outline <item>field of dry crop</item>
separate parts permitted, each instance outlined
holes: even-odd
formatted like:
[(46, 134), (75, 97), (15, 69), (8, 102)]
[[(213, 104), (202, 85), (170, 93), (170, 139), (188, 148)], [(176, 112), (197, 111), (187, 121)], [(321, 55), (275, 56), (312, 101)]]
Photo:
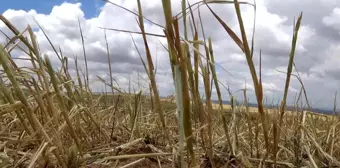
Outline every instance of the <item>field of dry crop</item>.
[[(199, 6), (222, 2), (211, 1), (207, 4), (203, 1), (189, 6), (183, 1), (183, 11), (176, 18), (172, 12), (170, 0), (162, 0), (165, 22), (163, 36), (167, 39), (169, 55), (169, 60), (172, 70), (175, 92), (174, 101), (161, 98), (158, 90), (151, 53), (149, 52), (147, 36), (151, 36), (144, 27), (142, 4), (137, 0), (139, 9), (135, 14), (138, 18), (141, 36), (143, 36), (147, 60), (142, 61), (149, 78), (150, 88), (133, 93), (127, 93), (114, 86), (110, 66), (110, 57), (108, 53), (108, 67), (111, 77), (111, 82), (102, 80), (111, 91), (107, 93), (93, 93), (90, 89), (87, 69), (80, 71), (78, 60), (74, 60), (78, 76), (72, 78), (69, 71), (69, 58), (63, 55), (51, 44), (61, 64), (58, 70), (54, 69), (48, 56), (40, 52), (33, 30), (29, 25), (22, 31), (13, 26), (4, 16), (0, 15), (0, 20), (13, 32), (14, 36), (7, 36), (7, 43), (0, 45), (0, 167), (6, 168), (19, 167), (55, 167), (72, 168), (83, 167), (94, 168), (117, 167), (123, 168), (142, 167), (163, 168), (192, 167), (213, 168), (234, 167), (340, 167), (339, 118), (305, 112), (297, 105), (293, 111), (285, 110), (290, 78), (292, 73), (295, 47), (302, 18), (302, 14), (296, 19), (287, 69), (287, 75), (281, 107), (270, 109), (263, 104), (263, 94), (260, 71), (254, 67), (252, 44), (248, 44), (240, 10), (240, 3), (236, 0), (223, 5), (233, 5), (240, 25), (241, 35), (237, 36), (223, 20), (211, 10), (214, 17), (243, 52), (250, 70), (256, 95), (257, 107), (249, 107), (247, 101), (235, 106), (234, 96), (229, 94), (231, 105), (222, 104), (221, 86), (216, 73), (212, 40), (208, 37), (200, 40), (198, 34), (203, 33), (196, 28), (200, 26), (200, 18), (193, 14)], [(27, 54), (32, 68), (18, 66), (10, 53), (14, 50), (22, 50)], [(189, 39), (186, 24), (192, 21), (193, 38)], [(212, 103), (212, 89), (216, 90), (219, 104)], [(296, 104), (306, 97), (302, 88)], [(203, 79), (203, 90), (199, 89), (200, 79)], [(182, 31), (178, 26), (181, 21), (185, 25)], [(244, 100), (247, 99), (247, 90), (243, 90)], [(200, 98), (202, 94), (207, 95), (204, 99)]]

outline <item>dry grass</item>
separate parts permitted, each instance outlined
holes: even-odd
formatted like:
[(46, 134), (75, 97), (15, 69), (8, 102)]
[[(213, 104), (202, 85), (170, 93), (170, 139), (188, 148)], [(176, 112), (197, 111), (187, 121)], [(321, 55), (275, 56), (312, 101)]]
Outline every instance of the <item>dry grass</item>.
[[(0, 81), (0, 167), (62, 167), (66, 168), (87, 167), (95, 168), (106, 167), (251, 167), (340, 167), (339, 120), (338, 116), (325, 116), (304, 111), (298, 106), (292, 111), (285, 110), (289, 83), (292, 75), (299, 79), (302, 88), (296, 104), (300, 104), (301, 100), (306, 98), (303, 84), (298, 75), (293, 74), (293, 63), (295, 47), (302, 15), (297, 19), (292, 40), (292, 48), (289, 58), (284, 96), (280, 108), (268, 109), (262, 103), (263, 95), (261, 79), (261, 66), (257, 73), (253, 61), (253, 43), (249, 46), (246, 39), (239, 5), (248, 4), (235, 1), (204, 1), (190, 5), (184, 0), (182, 2), (182, 12), (176, 15), (172, 14), (170, 0), (162, 0), (166, 23), (162, 37), (166, 38), (168, 43), (169, 60), (172, 70), (176, 93), (173, 99), (161, 99), (158, 92), (154, 67), (146, 36), (158, 36), (148, 32), (144, 29), (142, 5), (138, 0), (138, 13), (132, 12), (138, 17), (140, 32), (125, 32), (142, 34), (144, 41), (144, 46), (146, 50), (147, 62), (141, 59), (150, 80), (149, 90), (141, 90), (135, 93), (126, 93), (114, 84), (110, 65), (108, 65), (111, 82), (98, 78), (109, 87), (110, 93), (97, 94), (91, 93), (88, 69), (83, 73), (75, 60), (77, 75), (74, 79), (70, 76), (68, 58), (56, 50), (50, 42), (62, 66), (55, 71), (47, 55), (43, 56), (38, 47), (33, 31), (29, 26), (23, 32), (19, 32), (3, 15), (0, 18), (14, 34), (5, 45), (0, 45), (0, 62), (1, 66)], [(221, 84), (216, 74), (212, 41), (204, 36), (204, 24), (201, 19), (199, 10), (200, 6), (208, 6), (221, 25), (244, 53), (248, 63), (254, 84), (258, 107), (249, 107), (247, 102), (236, 106), (234, 96), (230, 93), (231, 106), (223, 104), (220, 88)], [(233, 4), (236, 10), (242, 36), (240, 39), (209, 6), (212, 3)], [(12, 49), (23, 50), (31, 63), (31, 67), (18, 67), (11, 54)], [(202, 78), (204, 82), (205, 100), (200, 97), (199, 82)], [(212, 88), (217, 90), (218, 104), (213, 103), (211, 98)], [(192, 40), (187, 27), (188, 23), (191, 25)], [(183, 20), (184, 30), (179, 30), (179, 24)], [(83, 45), (84, 41), (81, 27), (79, 27)], [(245, 100), (247, 100), (247, 91), (243, 90)], [(108, 51), (108, 62), (112, 62)], [(183, 31), (184, 37), (179, 36)], [(108, 49), (109, 42), (105, 41)], [(26, 48), (19, 47), (19, 43)], [(200, 46), (205, 53), (201, 53)], [(203, 38), (199, 39), (201, 33)]]

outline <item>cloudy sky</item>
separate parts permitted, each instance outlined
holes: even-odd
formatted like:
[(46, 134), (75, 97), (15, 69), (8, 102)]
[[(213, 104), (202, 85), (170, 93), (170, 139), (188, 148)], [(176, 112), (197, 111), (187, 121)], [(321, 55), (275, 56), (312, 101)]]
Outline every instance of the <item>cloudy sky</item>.
[[(286, 71), (291, 43), (293, 20), (303, 11), (302, 26), (299, 33), (299, 38), (296, 52), (295, 63), (306, 88), (308, 97), (312, 107), (327, 108), (332, 108), (334, 95), (340, 88), (340, 1), (334, 0), (311, 0), (307, 1), (291, 0), (257, 0), (257, 14), (255, 38), (255, 50), (254, 61), (258, 67), (259, 51), (262, 50), (263, 82), (266, 98), (277, 103), (282, 97), (285, 80), (285, 75), (276, 70)], [(98, 76), (108, 79), (108, 69), (104, 31), (100, 27), (139, 31), (136, 21), (136, 16), (111, 4), (98, 0), (71, 0), (67, 1), (59, 0), (50, 1), (40, 0), (27, 1), (20, 0), (16, 1), (5, 1), (0, 7), (0, 12), (22, 31), (28, 23), (34, 28), (42, 52), (48, 54), (55, 67), (59, 66), (56, 56), (48, 42), (33, 20), (34, 17), (47, 33), (55, 46), (60, 46), (64, 55), (70, 57), (70, 70), (74, 75), (74, 55), (83, 63), (83, 56), (80, 36), (77, 19), (80, 20), (85, 39), (86, 52), (88, 57), (91, 86), (94, 91), (100, 91), (104, 88), (100, 82), (96, 82)], [(229, 85), (233, 92), (245, 87), (249, 89), (250, 102), (255, 102), (251, 78), (245, 57), (207, 8), (203, 6), (200, 8), (205, 35), (212, 38), (217, 65), (218, 75), (221, 82)], [(114, 77), (122, 88), (127, 88), (130, 79), (134, 85), (146, 83), (143, 79), (147, 79), (141, 62), (131, 39), (130, 34), (107, 31), (107, 36), (112, 64)], [(148, 37), (154, 63), (157, 64), (157, 81), (161, 96), (166, 96), (174, 92), (174, 90), (168, 56), (161, 43), (165, 44), (165, 38)], [(238, 23), (233, 5), (220, 4), (210, 6), (238, 35), (239, 31)], [(164, 20), (161, 1), (141, 0), (145, 16), (160, 25), (164, 25)], [(249, 39), (252, 34), (254, 11), (252, 6), (243, 5), (241, 9)], [(291, 86), (289, 90), (289, 104), (293, 103), (295, 96), (301, 87), (297, 79), (292, 78)], [(110, 0), (131, 10), (137, 10), (137, 2), (133, 0)], [(152, 24), (145, 24), (146, 31), (162, 35), (162, 28)], [(139, 49), (145, 59), (143, 42), (140, 35), (132, 35)], [(180, 12), (181, 6), (180, 0), (172, 0), (173, 15)], [(4, 24), (0, 23), (0, 29), (12, 37), (9, 30), (5, 28)], [(14, 57), (25, 57), (23, 53), (17, 51), (12, 53)], [(229, 99), (228, 92), (223, 88), (223, 96), (225, 100)], [(18, 61), (18, 65), (25, 66), (29, 65), (24, 61)], [(0, 42), (5, 43), (5, 37), (0, 34)], [(242, 100), (242, 93), (236, 93), (237, 98)], [(198, 0), (188, 0), (192, 4)], [(230, 73), (224, 71), (222, 67)]]

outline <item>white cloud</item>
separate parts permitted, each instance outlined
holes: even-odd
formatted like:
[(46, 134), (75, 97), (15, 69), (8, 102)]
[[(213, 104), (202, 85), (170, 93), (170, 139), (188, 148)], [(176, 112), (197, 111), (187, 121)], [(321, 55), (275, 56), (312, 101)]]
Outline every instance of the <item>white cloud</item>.
[[(86, 51), (88, 58), (90, 76), (94, 90), (99, 91), (103, 90), (103, 85), (97, 81), (97, 75), (108, 80), (108, 69), (104, 31), (97, 27), (112, 28), (135, 31), (140, 31), (136, 21), (136, 16), (110, 4), (106, 4), (100, 8), (99, 16), (85, 19), (85, 12), (81, 8), (81, 2), (75, 3), (64, 3), (54, 6), (49, 14), (37, 13), (34, 9), (27, 11), (9, 9), (2, 14), (13, 23), (21, 31), (25, 29), (28, 22), (34, 29), (38, 28), (32, 18), (36, 18), (51, 39), (54, 45), (61, 48), (64, 55), (68, 56), (70, 64), (74, 64), (74, 56), (78, 57), (80, 65), (84, 68), (83, 52), (78, 25), (78, 18), (83, 29)], [(259, 49), (263, 50), (262, 61), (262, 78), (266, 96), (281, 99), (285, 81), (286, 75), (275, 71), (279, 69), (285, 71), (289, 56), (292, 34), (292, 14), (286, 15), (274, 12), (268, 0), (258, 0), (257, 5), (257, 13), (254, 62), (258, 72)], [(296, 65), (307, 65), (309, 69), (300, 73), (307, 88), (311, 90), (311, 99), (317, 101), (317, 96), (331, 93), (337, 90), (339, 76), (335, 73), (340, 62), (337, 56), (340, 42), (318, 50), (327, 51), (325, 59), (319, 62), (307, 61), (318, 56), (311, 57), (307, 54), (316, 49), (314, 44), (321, 36), (317, 25), (303, 22), (300, 30), (297, 48)], [(249, 97), (254, 103), (255, 97), (253, 90), (253, 85), (247, 63), (244, 55), (207, 8), (202, 5), (201, 12), (206, 37), (212, 37), (219, 80), (225, 84), (229, 84), (231, 89), (235, 91), (245, 87), (250, 90)], [(143, 71), (143, 67), (132, 42), (129, 34), (110, 31), (106, 31), (110, 48), (110, 52), (114, 76), (122, 87), (126, 90), (129, 83), (129, 78), (137, 80), (139, 71)], [(157, 66), (157, 80), (160, 93), (164, 96), (173, 92), (173, 84), (168, 55), (159, 42), (166, 44), (163, 38), (147, 37), (154, 62)], [(240, 36), (240, 32), (237, 19), (232, 5), (223, 5), (210, 5), (215, 12)], [(146, 17), (160, 24), (164, 24), (163, 12), (160, 1), (142, 1), (143, 11)], [(56, 56), (41, 30), (39, 30), (35, 32), (42, 52), (47, 53), (56, 67), (59, 66)], [(328, 12), (329, 16), (320, 16), (324, 24), (339, 31), (340, 7)], [(253, 7), (242, 5), (242, 13), (249, 41), (251, 37), (253, 22)], [(137, 10), (136, 0), (120, 0), (114, 2), (131, 10)], [(293, 101), (293, 96), (301, 87), (295, 78), (293, 78), (289, 90), (289, 99)], [(145, 24), (146, 31), (158, 34), (163, 34), (163, 30), (154, 24)], [(145, 51), (142, 38), (138, 35), (133, 35), (138, 47), (145, 61)], [(336, 84), (329, 84), (322, 90), (315, 90), (322, 82), (324, 77)], [(180, 1), (172, 1), (173, 15), (181, 11)], [(4, 23), (0, 23), (0, 29), (12, 36), (9, 30), (5, 29)], [(224, 98), (229, 99), (226, 90), (222, 87)], [(291, 0), (286, 3), (300, 4), (302, 2)], [(325, 100), (323, 108), (333, 103)], [(222, 66), (235, 77), (233, 77), (218, 66)], [(74, 65), (69, 67), (75, 76)], [(329, 75), (330, 71), (334, 73), (332, 81)], [(139, 75), (146, 79), (146, 74), (142, 72)], [(0, 35), (0, 42), (5, 42), (4, 38)], [(18, 56), (24, 55), (21, 53), (12, 53)], [(183, 28), (182, 20), (180, 20), (180, 28)], [(20, 65), (26, 65), (26, 62), (19, 62)], [(191, 0), (191, 5), (198, 0)], [(143, 85), (147, 86), (147, 82), (143, 81)], [(275, 2), (284, 5), (285, 2)], [(300, 13), (294, 13), (296, 16)]]
[(333, 28), (337, 28), (339, 29), (340, 22), (339, 17), (340, 19), (340, 8), (334, 8), (332, 12), (329, 16), (325, 16), (323, 19), (323, 23), (328, 26), (335, 27)]

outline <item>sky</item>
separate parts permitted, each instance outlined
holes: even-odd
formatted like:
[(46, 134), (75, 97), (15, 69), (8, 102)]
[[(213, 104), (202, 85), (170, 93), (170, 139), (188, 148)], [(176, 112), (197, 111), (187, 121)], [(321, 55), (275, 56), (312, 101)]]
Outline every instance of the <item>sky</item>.
[[(254, 57), (255, 65), (258, 71), (260, 49), (262, 53), (262, 77), (264, 92), (267, 101), (276, 104), (282, 99), (286, 75), (280, 71), (286, 72), (290, 50), (294, 20), (303, 11), (302, 25), (299, 32), (295, 60), (296, 67), (306, 89), (308, 99), (312, 107), (331, 109), (333, 105), (335, 92), (340, 90), (340, 1), (334, 0), (311, 0), (307, 1), (293, 0), (256, 0), (256, 23)], [(102, 0), (50, 0), (34, 0), (30, 1), (18, 0), (16, 1), (5, 1), (0, 7), (0, 12), (22, 32), (28, 23), (35, 31), (41, 52), (49, 56), (54, 66), (60, 66), (55, 53), (33, 19), (34, 17), (46, 32), (54, 45), (60, 47), (64, 55), (69, 58), (71, 76), (75, 74), (74, 58), (77, 57), (82, 63), (84, 60), (78, 24), (78, 18), (83, 30), (92, 91), (101, 91), (105, 89), (102, 83), (98, 81), (98, 76), (108, 80), (108, 65), (104, 30), (99, 27), (139, 31), (135, 16), (130, 13)], [(247, 88), (250, 101), (256, 102), (252, 81), (248, 66), (244, 55), (207, 8), (206, 6), (201, 6), (200, 10), (204, 27), (205, 36), (212, 38), (218, 78), (224, 85), (228, 85), (237, 98), (242, 101), (243, 97), (239, 89)], [(137, 48), (146, 62), (143, 40), (140, 35), (132, 35), (131, 34), (106, 30), (113, 73), (116, 84), (123, 89), (127, 89), (129, 84), (146, 88), (148, 79), (132, 39), (136, 42)], [(153, 61), (157, 68), (156, 79), (161, 96), (166, 96), (174, 93), (174, 89), (168, 55), (162, 45), (166, 44), (166, 39), (159, 37), (148, 37)], [(219, 4), (210, 6), (239, 36), (240, 34), (237, 18), (235, 14), (234, 6), (229, 4)], [(159, 24), (164, 26), (164, 19), (161, 1), (141, 0), (144, 16)], [(242, 5), (241, 10), (249, 42), (251, 39), (253, 26), (254, 10), (251, 5)], [(299, 81), (293, 76), (288, 94), (288, 104), (292, 104), (301, 88)], [(111, 0), (111, 2), (121, 5), (131, 10), (137, 10), (137, 0)], [(148, 23), (144, 26), (147, 32), (159, 34), (163, 34), (163, 30), (156, 25)], [(181, 11), (181, 0), (172, 0), (173, 15)], [(27, 58), (23, 52), (16, 50), (11, 53), (13, 57)], [(8, 35), (13, 36), (3, 23), (0, 23), (0, 29)], [(230, 100), (227, 90), (222, 87), (223, 100)], [(29, 66), (29, 62), (22, 60), (17, 60), (17, 64), (23, 66)], [(204, 96), (203, 83), (201, 79), (200, 84), (200, 91)], [(0, 43), (6, 42), (5, 36), (0, 35)], [(215, 89), (213, 91), (213, 99), (217, 98)], [(191, 5), (198, 0), (189, 0)], [(179, 27), (183, 30), (182, 19)], [(198, 16), (196, 10), (194, 16)], [(251, 3), (254, 1), (244, 0)], [(298, 73), (294, 70), (294, 74)]]

